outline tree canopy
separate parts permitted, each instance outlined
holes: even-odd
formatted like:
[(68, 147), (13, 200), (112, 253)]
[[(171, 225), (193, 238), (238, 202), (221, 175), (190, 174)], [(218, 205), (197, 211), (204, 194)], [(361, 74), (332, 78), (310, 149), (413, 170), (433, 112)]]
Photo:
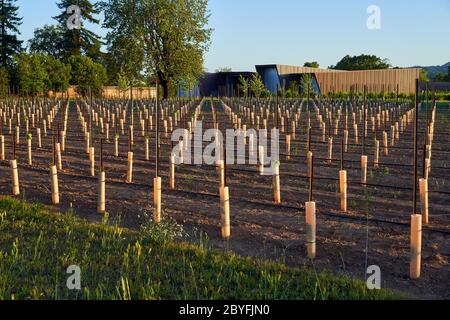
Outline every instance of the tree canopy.
[(46, 86), (49, 80), (49, 76), (45, 67), (43, 56), (39, 54), (29, 54), (22, 52), (15, 56), (15, 72), (18, 78), (19, 85), (21, 91), (27, 94), (37, 94), (42, 93), (46, 90)]
[[(85, 56), (73, 56), (69, 58), (68, 63), (65, 63), (49, 55), (37, 53), (30, 53), (22, 52), (14, 57), (14, 70), (21, 92), (27, 94), (39, 94), (46, 93), (50, 90), (55, 92), (59, 92), (67, 90), (70, 84), (78, 86), (78, 90), (80, 94), (86, 94), (91, 87), (93, 94), (99, 94), (102, 87), (106, 81), (106, 70), (102, 65)], [(0, 80), (0, 88), (2, 82), (7, 80)], [(0, 78), (4, 78), (0, 71)]]
[(22, 49), (22, 41), (18, 40), (17, 35), (21, 33), (18, 28), (22, 22), (22, 18), (18, 17), (18, 6), (13, 5), (17, 0), (1, 0), (0, 5), (0, 67), (5, 67), (10, 68), (13, 63), (12, 55), (19, 53)]
[(9, 78), (8, 69), (7, 71), (6, 67), (0, 67), (0, 97), (1, 97), (5, 96), (8, 92), (9, 84)]
[(144, 61), (144, 51), (142, 47), (138, 45), (137, 41), (131, 37), (124, 35), (114, 35), (110, 34), (107, 36), (108, 46), (108, 51), (105, 57), (106, 66), (107, 66), (108, 77), (111, 83), (117, 84), (119, 80), (125, 80), (128, 86), (131, 81), (143, 79)]
[(347, 55), (338, 62), (335, 66), (331, 66), (330, 69), (345, 70), (367, 70), (386, 69), (391, 67), (388, 59), (383, 59), (374, 55), (365, 55), (363, 54), (358, 56), (353, 56)]
[(320, 66), (318, 62), (314, 61), (312, 62), (305, 62), (304, 67), (317, 68), (321, 67)]
[(424, 82), (429, 82), (430, 80), (428, 76), (428, 72), (424, 69), (423, 68), (420, 72), (419, 79), (419, 81)]
[(441, 72), (440, 72), (436, 75), (434, 80), (438, 82), (450, 82), (450, 65), (448, 68), (448, 73), (447, 75)]
[(70, 65), (64, 63), (50, 55), (41, 55), (44, 63), (44, 67), (46, 71), (49, 76), (46, 84), (46, 88), (55, 92), (60, 91), (58, 92), (66, 91), (70, 85), (71, 69)]
[(92, 93), (98, 95), (101, 91), (103, 86), (107, 80), (106, 70), (103, 65), (95, 62), (91, 58), (84, 56), (80, 56), (74, 55), (69, 58), (68, 62), (71, 68), (71, 84), (78, 86), (78, 93), (86, 96), (90, 89)]
[(215, 70), (216, 73), (223, 72), (232, 72), (232, 68), (230, 67), (221, 67)]
[(22, 52), (14, 57), (15, 65), (15, 73), (17, 77), (19, 86), (21, 91), (27, 94), (38, 94), (47, 92), (48, 90), (57, 91), (66, 90), (69, 86), (70, 76), (71, 70), (69, 66), (49, 55), (34, 53), (29, 54), (25, 52)]
[[(142, 64), (147, 73), (156, 75), (163, 89), (164, 99), (173, 94), (177, 85), (188, 79), (197, 79), (203, 74), (203, 56), (210, 43), (211, 29), (206, 27), (210, 16), (207, 7), (207, 0), (176, 0), (172, 1), (162, 0), (105, 0), (101, 3), (105, 11), (105, 27), (111, 29), (108, 38), (109, 43), (120, 37), (130, 37), (136, 40), (132, 45), (143, 49)], [(134, 54), (135, 50), (129, 50), (130, 54)]]
[(300, 84), (302, 91), (303, 96), (307, 96), (307, 95), (309, 91), (311, 95), (313, 92), (313, 79), (311, 75), (309, 74), (304, 74), (301, 79), (301, 84)]
[[(101, 59), (101, 54), (100, 50), (101, 46), (101, 41), (98, 35), (88, 29), (83, 25), (83, 21), (87, 21), (93, 24), (98, 24), (101, 22), (96, 17), (100, 12), (98, 6), (93, 4), (88, 0), (61, 0), (57, 5), (61, 12), (59, 15), (53, 18), (59, 23), (59, 27), (63, 31), (62, 36), (63, 37), (53, 40), (61, 42), (57, 46), (63, 49), (63, 57), (67, 60), (70, 56), (83, 54), (92, 58), (93, 60), (98, 61)], [(80, 9), (79, 13), (81, 19), (79, 27), (68, 28), (68, 23), (77, 22), (73, 16), (76, 12), (67, 12), (72, 5), (77, 5)]]
[(49, 25), (45, 25), (41, 28), (37, 28), (34, 32), (34, 36), (28, 43), (30, 53), (38, 53), (47, 54), (52, 56), (57, 59), (64, 59), (66, 54), (65, 49), (63, 45), (64, 37), (64, 30), (61, 26)]
[(259, 98), (266, 89), (259, 73), (254, 73), (250, 81), (250, 89), (253, 93), (258, 100)]
[(299, 94), (299, 83), (296, 81), (294, 80), (290, 82), (288, 89), (286, 92), (286, 97), (291, 98), (297, 98)]
[(248, 95), (249, 84), (248, 80), (241, 75), (239, 77), (239, 87), (243, 94), (246, 99)]

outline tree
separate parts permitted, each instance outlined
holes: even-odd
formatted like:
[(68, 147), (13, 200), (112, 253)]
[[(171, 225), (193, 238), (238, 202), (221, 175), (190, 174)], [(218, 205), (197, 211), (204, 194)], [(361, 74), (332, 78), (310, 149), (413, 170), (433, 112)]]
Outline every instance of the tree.
[(312, 62), (305, 62), (304, 67), (316, 68), (320, 68), (318, 67), (320, 66), (318, 62), (314, 61)]
[(209, 19), (208, 0), (106, 0), (101, 3), (105, 11), (105, 27), (112, 30), (108, 35), (109, 42), (116, 37), (132, 37), (135, 41), (134, 45), (144, 49), (143, 63), (146, 70), (157, 77), (163, 89), (164, 99), (173, 94), (178, 84), (188, 78), (198, 79), (203, 73), (203, 56), (209, 45), (211, 34), (211, 29), (206, 28)]
[(107, 75), (106, 70), (103, 65), (95, 62), (90, 58), (85, 56), (76, 56), (72, 56), (67, 60), (71, 68), (71, 84), (78, 86), (78, 93), (86, 96), (90, 89), (94, 95), (98, 95), (102, 92), (102, 87), (107, 80)]
[(117, 76), (117, 84), (120, 91), (124, 94), (124, 98), (125, 98), (125, 94), (128, 89), (130, 84), (130, 80), (129, 79), (123, 71), (120, 71)]
[[(53, 18), (59, 23), (59, 27), (64, 31), (59, 45), (63, 50), (63, 55), (66, 60), (73, 55), (79, 55), (84, 54), (98, 62), (101, 58), (101, 51), (100, 53), (101, 43), (100, 38), (96, 34), (84, 27), (82, 21), (87, 21), (93, 24), (99, 24), (100, 21), (95, 17), (100, 11), (97, 5), (93, 5), (89, 0), (61, 0), (57, 5), (62, 11), (59, 15)], [(78, 12), (68, 12), (71, 6), (78, 6), (81, 10)], [(79, 25), (77, 26), (76, 14), (79, 13), (81, 20)], [(68, 24), (72, 26), (68, 29)]]
[(28, 54), (23, 52), (15, 56), (15, 72), (14, 72), (17, 76), (19, 85), (22, 92), (35, 95), (36, 94), (43, 93), (46, 89), (46, 85), (48, 82), (48, 74), (45, 68), (45, 63), (42, 55), (38, 54)]
[(190, 76), (188, 76), (180, 83), (182, 86), (185, 92), (188, 92), (189, 96), (191, 95), (193, 89), (199, 84), (199, 80), (197, 78)]
[(230, 67), (222, 67), (215, 70), (216, 73), (224, 72), (224, 73), (228, 72), (232, 72), (232, 68)]
[(48, 92), (48, 90), (56, 91), (67, 90), (69, 83), (71, 74), (71, 70), (69, 66), (49, 55), (34, 53), (27, 53), (23, 52), (15, 56), (15, 68), (14, 73), (17, 77), (18, 82), (22, 92), (29, 94), (36, 94)]
[(44, 27), (36, 29), (34, 32), (34, 37), (28, 42), (29, 48), (30, 53), (40, 53), (50, 55), (57, 59), (64, 59), (65, 53), (63, 45), (64, 39), (64, 29), (60, 26), (49, 25), (45, 25)]
[(299, 86), (298, 82), (294, 80), (295, 81), (291, 81), (290, 83), (287, 91), (286, 94), (288, 97), (288, 91), (290, 96), (290, 97), (294, 98), (298, 97), (299, 91)]
[(65, 64), (59, 60), (50, 55), (42, 55), (43, 60), (45, 69), (48, 75), (46, 86), (46, 90), (51, 90), (55, 92), (64, 92), (69, 88), (71, 76), (71, 69), (70, 65)]
[[(437, 82), (442, 82), (446, 81), (446, 75), (440, 72), (441, 73), (436, 74), (435, 79), (433, 79)], [(423, 81), (422, 79), (419, 80)], [(422, 71), (421, 74), (422, 76)]]
[(330, 69), (345, 70), (367, 70), (386, 69), (391, 67), (388, 59), (383, 59), (378, 57), (374, 55), (366, 55), (362, 54), (364, 55), (356, 56), (352, 57), (348, 55), (341, 59), (335, 66), (331, 66)]
[(17, 27), (21, 25), (22, 18), (18, 18), (18, 6), (13, 5), (17, 0), (1, 0), (0, 5), (1, 5), (0, 10), (0, 67), (4, 67), (11, 68), (13, 63), (13, 55), (18, 53), (22, 51), (22, 41), (17, 40), (17, 34), (21, 34), (20, 33)]
[(423, 68), (420, 72), (419, 79), (419, 81), (425, 82), (429, 82), (430, 80), (428, 76), (428, 72), (424, 69)]
[(144, 59), (144, 52), (143, 48), (139, 46), (134, 38), (122, 35), (118, 36), (109, 34), (107, 38), (108, 44), (108, 51), (105, 57), (109, 81), (113, 84), (118, 84), (119, 76), (128, 78), (128, 87), (131, 80), (143, 79), (142, 73), (144, 69), (143, 61)]
[(448, 68), (448, 74), (446, 75), (442, 73), (437, 74), (435, 78), (435, 81), (444, 82), (450, 82), (450, 65)]
[(264, 84), (259, 74), (258, 73), (254, 73), (250, 81), (250, 89), (258, 100), (262, 92), (264, 92), (265, 88)]
[(312, 76), (309, 74), (303, 74), (301, 81), (301, 85), (302, 91), (303, 96), (307, 96), (308, 92), (308, 90), (311, 94), (313, 85)]
[(0, 67), (0, 97), (2, 97), (8, 94), (9, 84), (9, 77), (8, 70), (5, 68), (7, 67)]
[(243, 94), (246, 99), (247, 99), (249, 86), (248, 80), (241, 75), (239, 77), (239, 87)]
[(448, 72), (449, 73), (445, 74), (441, 72), (436, 75), (434, 79), (434, 81), (441, 82), (450, 82), (450, 65), (448, 68)]

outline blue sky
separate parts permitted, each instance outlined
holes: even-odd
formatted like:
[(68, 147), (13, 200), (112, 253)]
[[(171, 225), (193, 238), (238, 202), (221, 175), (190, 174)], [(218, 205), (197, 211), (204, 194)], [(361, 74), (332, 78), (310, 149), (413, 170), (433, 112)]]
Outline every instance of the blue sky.
[[(306, 61), (317, 60), (323, 68), (333, 64), (347, 54), (356, 55), (364, 53), (374, 54), (390, 60), (393, 66), (406, 67), (416, 65), (440, 65), (450, 61), (450, 0), (409, 1), (405, 0), (343, 0), (339, 1), (325, 0), (210, 0), (210, 27), (214, 29), (211, 47), (205, 58), (205, 67), (210, 71), (223, 67), (229, 67), (237, 71), (253, 70), (255, 64), (275, 63), (301, 65)], [(20, 38), (25, 41), (31, 38), (35, 28), (54, 23), (52, 16), (58, 15), (57, 0), (17, 0), (20, 7), (20, 15), (24, 17)], [(369, 5), (378, 5), (381, 10), (381, 30), (369, 30), (365, 24), (369, 16), (366, 11)], [(93, 30), (102, 36), (107, 32), (99, 26), (91, 26)]]

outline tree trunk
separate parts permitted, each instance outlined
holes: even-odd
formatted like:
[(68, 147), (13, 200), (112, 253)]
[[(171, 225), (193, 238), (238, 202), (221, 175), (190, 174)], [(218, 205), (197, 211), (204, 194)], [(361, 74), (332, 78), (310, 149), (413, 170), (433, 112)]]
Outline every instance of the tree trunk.
[[(162, 72), (158, 72), (158, 75), (159, 83), (161, 86), (163, 90), (163, 99), (168, 99), (169, 97), (169, 83)], [(157, 89), (158, 91), (158, 88)]]
[(169, 98), (169, 87), (167, 81), (163, 81), (162, 83), (161, 81), (161, 85), (163, 89), (163, 98), (164, 100)]

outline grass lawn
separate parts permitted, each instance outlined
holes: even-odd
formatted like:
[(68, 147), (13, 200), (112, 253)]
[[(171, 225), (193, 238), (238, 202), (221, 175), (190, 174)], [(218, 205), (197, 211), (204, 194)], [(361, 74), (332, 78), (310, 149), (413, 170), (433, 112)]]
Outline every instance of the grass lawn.
[[(317, 274), (310, 269), (291, 269), (281, 264), (270, 262), (263, 262), (210, 250), (201, 243), (194, 245), (172, 240), (170, 227), (150, 225), (138, 232), (110, 225), (106, 220), (101, 224), (91, 224), (69, 213), (59, 214), (50, 212), (41, 205), (32, 205), (9, 198), (2, 198), (0, 202), (0, 299), (195, 299), (395, 299), (400, 297), (387, 290), (369, 291), (363, 282), (326, 273)], [(78, 265), (81, 269), (81, 291), (67, 290), (66, 281), (69, 276), (66, 272), (69, 265)]]

